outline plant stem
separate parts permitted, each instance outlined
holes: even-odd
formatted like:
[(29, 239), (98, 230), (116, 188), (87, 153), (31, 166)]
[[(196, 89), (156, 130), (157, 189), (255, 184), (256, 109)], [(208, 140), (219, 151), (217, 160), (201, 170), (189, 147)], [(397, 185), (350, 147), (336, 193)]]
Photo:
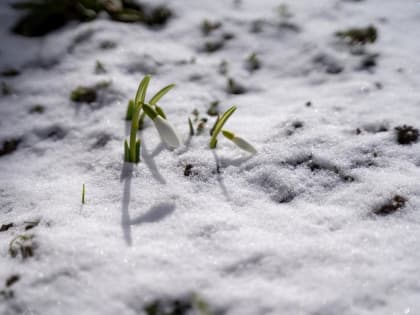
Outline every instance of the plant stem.
[(130, 158), (129, 162), (133, 162), (135, 163), (138, 158), (136, 156), (136, 137), (138, 129), (139, 119), (139, 114), (142, 107), (142, 103), (138, 103), (140, 104), (136, 104), (133, 115), (132, 120), (130, 135)]

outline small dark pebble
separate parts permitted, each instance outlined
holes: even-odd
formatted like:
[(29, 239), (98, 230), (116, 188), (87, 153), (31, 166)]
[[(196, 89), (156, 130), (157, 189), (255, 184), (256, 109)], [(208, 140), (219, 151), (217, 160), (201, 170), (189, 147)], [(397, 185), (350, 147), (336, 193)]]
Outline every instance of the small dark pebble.
[(231, 40), (235, 38), (235, 35), (234, 34), (229, 32), (225, 32), (223, 35), (223, 39), (226, 40)]
[(147, 315), (186, 315), (190, 313), (193, 308), (193, 303), (189, 300), (182, 300), (174, 299), (176, 300), (165, 301), (157, 300), (147, 305), (144, 309)]
[(374, 213), (377, 215), (383, 216), (391, 214), (404, 207), (407, 201), (408, 200), (404, 197), (399, 195), (395, 195), (393, 198), (386, 203), (380, 207), (374, 210)]
[(11, 286), (18, 281), (19, 281), (20, 277), (20, 276), (15, 274), (11, 276), (6, 279), (6, 287), (10, 287)]
[(377, 61), (376, 61), (379, 55), (377, 54), (368, 54), (362, 58), (358, 67), (357, 68), (358, 70), (362, 70), (371, 71), (377, 65)]
[(21, 139), (11, 139), (3, 142), (3, 145), (1, 149), (0, 150), (0, 156), (6, 155), (11, 153), (15, 151), (21, 141)]
[(293, 128), (298, 129), (303, 127), (303, 122), (299, 121), (294, 121), (292, 124)]
[(40, 222), (41, 221), (37, 220), (35, 221), (29, 221), (25, 222), (26, 226), (25, 224), (25, 230), (29, 230), (32, 229), (37, 226)]
[(184, 176), (190, 176), (192, 175), (192, 171), (193, 165), (191, 164), (187, 164), (185, 167), (184, 172)]
[(280, 23), (279, 24), (279, 28), (282, 30), (290, 31), (295, 32), (300, 32), (301, 30), (301, 29), (297, 24), (289, 22), (282, 22)]
[(353, 182), (355, 181), (354, 177), (353, 177), (349, 175), (345, 175), (342, 177), (345, 182)]
[(4, 77), (12, 77), (17, 76), (21, 73), (17, 70), (12, 68), (13, 69), (8, 69), (1, 72), (1, 75)]
[(402, 126), (398, 126), (394, 129), (397, 131), (397, 139), (398, 143), (402, 145), (406, 145), (417, 142), (418, 140), (419, 134), (419, 130), (411, 126), (404, 125)]
[(118, 45), (114, 42), (109, 40), (105, 40), (103, 41), (99, 44), (99, 48), (103, 50), (106, 50), (115, 48)]
[(375, 82), (375, 87), (379, 90), (383, 89), (383, 84), (380, 82)]
[(0, 290), (0, 298), (2, 295), (4, 299), (9, 300), (7, 299), (12, 299), (14, 296), (14, 291), (12, 290)]
[(312, 102), (311, 101), (307, 101), (305, 104), (306, 107), (311, 107), (312, 106)]
[(2, 224), (0, 227), (0, 232), (2, 232), (6, 231), (15, 225), (13, 223), (9, 223), (7, 224)]

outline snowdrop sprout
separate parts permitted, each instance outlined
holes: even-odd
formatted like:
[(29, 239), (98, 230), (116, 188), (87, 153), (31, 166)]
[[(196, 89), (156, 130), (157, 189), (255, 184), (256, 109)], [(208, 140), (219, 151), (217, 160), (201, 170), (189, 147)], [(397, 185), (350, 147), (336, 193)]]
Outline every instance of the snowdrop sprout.
[[(137, 130), (143, 125), (143, 121), (146, 115), (146, 113), (142, 110), (145, 103), (146, 92), (151, 78), (151, 75), (146, 75), (140, 83), (135, 96), (134, 100), (130, 100), (127, 107), (126, 120), (131, 120), (131, 129), (129, 142), (125, 141), (124, 144), (124, 160), (128, 162), (136, 163), (140, 162), (140, 152), (141, 140), (137, 138)], [(170, 84), (157, 92), (149, 101), (148, 105), (160, 118), (165, 119), (166, 115), (161, 107), (157, 105), (157, 102), (176, 85)], [(176, 142), (171, 138), (173, 144)], [(163, 125), (159, 121), (158, 124)], [(160, 134), (159, 128), (158, 130)]]
[(252, 154), (256, 154), (258, 152), (257, 151), (253, 145), (251, 144), (246, 140), (242, 138), (237, 136), (233, 133), (227, 130), (223, 130), (222, 132), (225, 137), (230, 140), (240, 148)]
[(221, 117), (217, 119), (216, 123), (213, 128), (211, 134), (212, 135), (209, 143), (209, 147), (212, 149), (216, 148), (217, 144), (217, 137), (224, 125), (231, 115), (235, 112), (237, 106), (233, 106), (227, 110)]
[(169, 122), (160, 115), (148, 104), (144, 104), (143, 109), (146, 114), (153, 122), (158, 132), (163, 143), (164, 143), (170, 147), (175, 148), (180, 146), (181, 142), (175, 130)]
[(134, 102), (129, 102), (129, 106), (132, 105), (131, 111), (132, 115), (132, 121), (131, 126), (129, 143), (125, 139), (124, 146), (124, 160), (128, 162), (137, 163), (140, 161), (140, 149), (141, 143), (140, 139), (137, 139), (137, 134), (139, 122), (139, 118), (140, 112), (144, 103), (147, 88), (151, 78), (150, 75), (146, 75), (140, 83), (135, 97)]

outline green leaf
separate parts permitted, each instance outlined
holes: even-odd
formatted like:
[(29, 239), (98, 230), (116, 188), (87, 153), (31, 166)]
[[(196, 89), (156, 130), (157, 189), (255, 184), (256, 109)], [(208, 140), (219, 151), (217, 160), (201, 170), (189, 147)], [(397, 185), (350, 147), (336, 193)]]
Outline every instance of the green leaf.
[(223, 127), (223, 126), (227, 121), (229, 118), (235, 111), (237, 109), (236, 106), (233, 106), (227, 110), (220, 118), (214, 128), (211, 139), (209, 145), (211, 149), (214, 149), (216, 147), (217, 143), (217, 137)]
[(126, 162), (130, 162), (130, 151), (127, 140), (125, 140), (124, 145), (124, 159)]
[(150, 99), (149, 103), (150, 105), (154, 105), (167, 93), (174, 87), (175, 87), (175, 84), (171, 84), (163, 88), (159, 91)]
[(126, 119), (127, 120), (131, 120), (133, 115), (134, 107), (134, 100), (130, 100), (127, 106)]
[(234, 133), (227, 130), (222, 130), (222, 134), (228, 139), (231, 140), (235, 138), (235, 137)]
[(140, 151), (141, 141), (139, 138), (136, 143), (136, 158), (135, 163), (141, 162), (140, 161)]
[(142, 80), (139, 85), (136, 95), (135, 99), (135, 103), (136, 107), (139, 103), (144, 103), (147, 88), (151, 79), (151, 77), (150, 75), (146, 75)]
[(158, 114), (151, 106), (147, 104), (143, 104), (143, 109), (147, 116), (149, 116), (150, 119), (153, 120), (158, 116)]
[(166, 119), (166, 115), (161, 107), (157, 105), (155, 105), (155, 109), (158, 114), (159, 115), (165, 119)]
[(139, 121), (138, 128), (139, 130), (143, 129), (144, 125), (144, 119), (146, 115), (147, 114), (143, 111), (140, 116)]
[(141, 109), (141, 106), (137, 106), (134, 110), (131, 126), (130, 135), (130, 162), (135, 162), (136, 160), (136, 137), (138, 129), (139, 118), (139, 113)]

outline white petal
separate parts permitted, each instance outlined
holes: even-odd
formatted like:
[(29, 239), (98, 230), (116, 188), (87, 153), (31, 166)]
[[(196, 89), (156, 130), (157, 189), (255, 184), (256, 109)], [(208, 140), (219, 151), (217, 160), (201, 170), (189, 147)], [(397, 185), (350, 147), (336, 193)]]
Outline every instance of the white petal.
[(179, 146), (180, 146), (181, 142), (177, 134), (174, 129), (169, 123), (169, 122), (158, 115), (153, 121), (157, 129), (159, 134), (162, 141), (163, 142), (169, 146), (175, 148)]
[(244, 139), (240, 137), (234, 137), (232, 140), (237, 146), (244, 150), (253, 154), (256, 154), (257, 152), (257, 151), (249, 142)]

